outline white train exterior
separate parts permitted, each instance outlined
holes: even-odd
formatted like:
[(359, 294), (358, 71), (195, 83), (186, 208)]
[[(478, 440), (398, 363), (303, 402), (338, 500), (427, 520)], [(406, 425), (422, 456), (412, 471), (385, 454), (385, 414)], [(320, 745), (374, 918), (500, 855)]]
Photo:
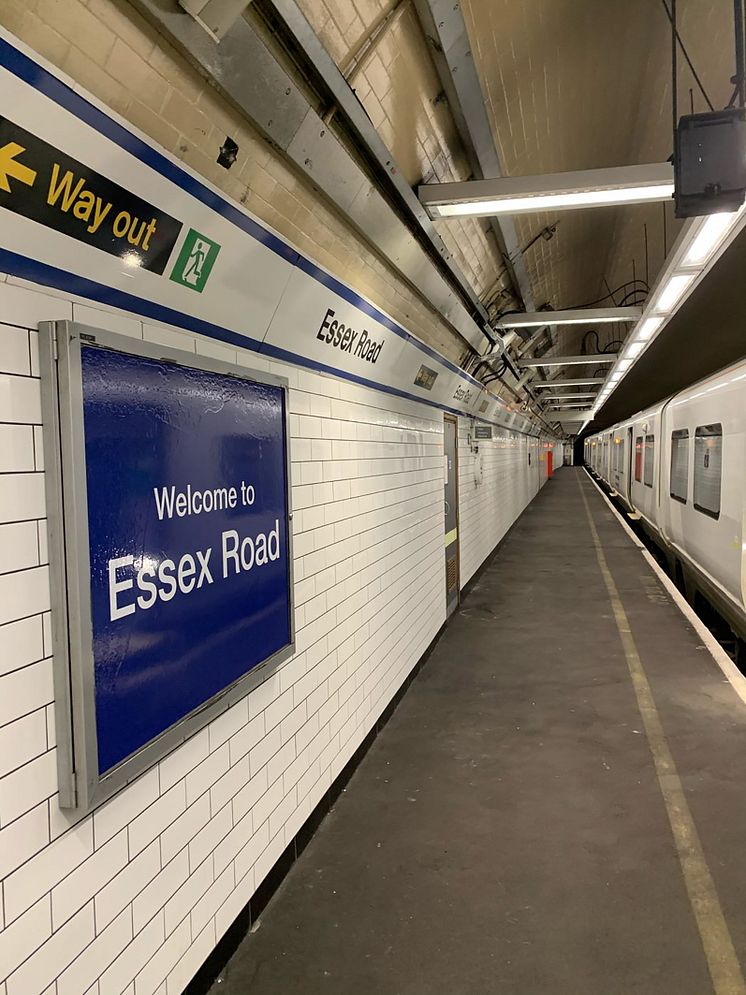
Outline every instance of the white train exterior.
[(599, 476), (666, 553), (673, 577), (691, 600), (700, 595), (716, 607), (742, 641), (746, 638), (746, 558), (744, 554), (744, 520), (746, 509), (746, 359), (584, 441), (585, 463)]

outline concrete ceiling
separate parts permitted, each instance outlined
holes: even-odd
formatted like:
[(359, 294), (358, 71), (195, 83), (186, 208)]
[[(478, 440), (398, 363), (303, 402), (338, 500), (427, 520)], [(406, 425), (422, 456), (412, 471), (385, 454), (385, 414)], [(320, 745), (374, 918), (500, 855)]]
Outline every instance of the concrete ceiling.
[[(461, 7), (504, 175), (520, 175), (663, 161), (671, 154), (670, 26), (662, 0), (627, 0), (623, 3), (573, 0), (462, 0)], [(431, 56), (429, 44), (411, 0), (298, 0), (311, 24), (352, 87), (411, 187), (420, 183), (469, 179), (470, 167)], [(605, 297), (610, 291), (638, 277), (637, 292), (623, 300), (623, 290), (601, 303), (642, 303), (645, 284), (652, 285), (678, 230), (671, 205), (611, 208), (516, 217), (519, 244), (526, 247), (546, 227), (559, 222), (553, 239), (537, 238), (524, 254), (535, 302), (565, 309)], [(677, 0), (679, 33), (713, 106), (724, 107), (731, 97), (733, 65), (733, 13), (731, 0)], [(435, 225), (485, 306), (509, 306), (508, 279), (487, 218), (439, 220)], [(557, 328), (518, 348), (526, 355), (582, 352), (586, 327)], [(679, 61), (678, 95), (681, 114), (693, 109), (706, 110), (706, 103), (683, 57)], [(624, 338), (630, 326), (601, 325), (597, 328), (599, 348)], [(568, 377), (592, 373), (591, 365), (566, 372)], [(586, 351), (596, 351), (597, 340), (586, 339)], [(552, 369), (547, 376), (561, 380), (565, 372)]]

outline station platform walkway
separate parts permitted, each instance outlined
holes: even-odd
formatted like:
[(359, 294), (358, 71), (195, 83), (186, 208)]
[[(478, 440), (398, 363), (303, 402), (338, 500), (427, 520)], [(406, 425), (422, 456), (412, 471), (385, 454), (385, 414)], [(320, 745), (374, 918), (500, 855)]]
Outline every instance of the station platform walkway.
[(743, 995), (742, 964), (746, 965), (746, 707), (583, 470), (560, 469), (518, 522), (478, 581), (322, 825), (211, 989), (211, 995), (433, 995), (544, 995)]

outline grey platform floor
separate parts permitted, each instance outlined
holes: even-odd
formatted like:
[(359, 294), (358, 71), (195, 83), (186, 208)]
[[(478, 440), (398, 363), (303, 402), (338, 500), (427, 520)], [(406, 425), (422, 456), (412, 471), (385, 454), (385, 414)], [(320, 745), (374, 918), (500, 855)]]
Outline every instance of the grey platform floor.
[(584, 492), (633, 633), (738, 958), (746, 964), (746, 709), (583, 471), (562, 469), (531, 504), (448, 626), (432, 655), (354, 775), (343, 794), (213, 988), (210, 995), (430, 995), (544, 995), (726, 995), (746, 988), (713, 986), (607, 588), (603, 581), (582, 496)]

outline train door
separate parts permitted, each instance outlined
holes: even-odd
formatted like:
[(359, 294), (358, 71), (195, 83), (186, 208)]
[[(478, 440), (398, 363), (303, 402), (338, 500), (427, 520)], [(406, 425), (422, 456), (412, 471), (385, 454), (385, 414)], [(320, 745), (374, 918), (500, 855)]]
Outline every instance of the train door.
[(625, 434), (626, 438), (626, 450), (625, 471), (624, 490), (623, 495), (631, 508), (631, 496), (633, 469), (633, 465), (636, 458), (634, 443), (634, 429), (631, 425), (627, 427)]
[(446, 609), (448, 618), (455, 611), (459, 602), (459, 555), (458, 532), (458, 473), (457, 450), (457, 418), (444, 414), (444, 455), (445, 459), (444, 510), (446, 584)]

